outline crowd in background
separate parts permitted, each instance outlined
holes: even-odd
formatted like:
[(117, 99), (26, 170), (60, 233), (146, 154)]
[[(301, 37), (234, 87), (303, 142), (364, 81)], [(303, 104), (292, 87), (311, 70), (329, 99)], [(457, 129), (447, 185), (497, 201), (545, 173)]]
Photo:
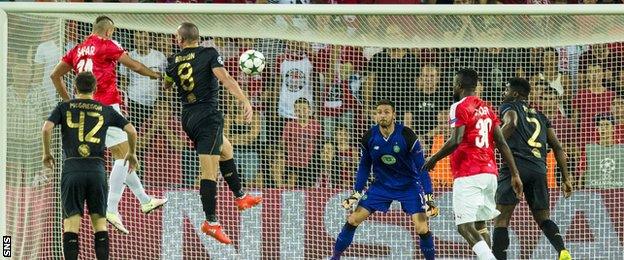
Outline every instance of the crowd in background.
[[(245, 124), (240, 109), (228, 93), (222, 93), (222, 109), (225, 119), (224, 133), (235, 147), (235, 157), (244, 182), (247, 186), (300, 188), (314, 187), (351, 188), (359, 159), (358, 143), (361, 136), (373, 122), (371, 106), (380, 98), (389, 98), (397, 103), (397, 120), (415, 130), (428, 156), (442, 147), (448, 133), (448, 109), (453, 102), (451, 91), (453, 74), (460, 67), (474, 67), (481, 75), (478, 95), (497, 107), (501, 105), (505, 81), (514, 76), (528, 78), (534, 87), (529, 103), (546, 114), (568, 154), (572, 174), (580, 186), (586, 183), (586, 173), (594, 168), (614, 174), (619, 172), (617, 163), (607, 166), (602, 162), (591, 164), (594, 157), (624, 153), (619, 144), (624, 144), (624, 74), (622, 70), (624, 45), (618, 43), (550, 48), (416, 48), (408, 49), (344, 46), (285, 40), (203, 37), (200, 45), (215, 47), (224, 58), (226, 67), (249, 97), (254, 108), (252, 124)], [(119, 85), (124, 97), (123, 108), (128, 118), (139, 130), (139, 156), (142, 161), (140, 173), (146, 186), (195, 187), (199, 168), (193, 146), (180, 127), (179, 118), (180, 105), (174, 90), (162, 89), (161, 82), (142, 77), (120, 66), (118, 71)], [(72, 21), (66, 21), (63, 46), (57, 46), (59, 41), (56, 27), (43, 28), (42, 38), (24, 52), (11, 52), (9, 72), (9, 114), (30, 115), (23, 117), (10, 117), (9, 139), (10, 155), (40, 154), (40, 146), (22, 146), (25, 140), (37, 141), (38, 137), (22, 130), (26, 127), (36, 129), (59, 99), (48, 77), (62, 54), (72, 48), (91, 31), (88, 24)], [(155, 70), (164, 71), (167, 57), (178, 51), (173, 35), (167, 34), (118, 29), (115, 38), (127, 49), (130, 56)], [(267, 66), (262, 74), (253, 76), (243, 74), (238, 67), (238, 56), (247, 49), (259, 49), (267, 58)], [(453, 181), (447, 161), (442, 161), (432, 175), (436, 187), (450, 187)], [(40, 169), (39, 157), (9, 160), (9, 170)], [(553, 157), (548, 155), (550, 187), (555, 187), (556, 172)], [(27, 183), (36, 181), (38, 174), (24, 174)], [(385, 30), (399, 30), (394, 25)]]

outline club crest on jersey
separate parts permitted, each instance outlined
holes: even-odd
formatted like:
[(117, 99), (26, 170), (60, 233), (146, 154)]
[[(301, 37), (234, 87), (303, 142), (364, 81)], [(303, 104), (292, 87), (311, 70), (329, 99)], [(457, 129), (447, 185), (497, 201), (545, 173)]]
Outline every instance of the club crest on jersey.
[(367, 195), (365, 194), (364, 194), (361, 199), (362, 200), (366, 200), (367, 199)]
[(395, 153), (399, 153), (400, 151), (400, 146), (399, 148), (398, 144), (396, 144), (393, 146), (393, 150)]
[(79, 154), (83, 157), (88, 157), (90, 154), (90, 149), (88, 145), (87, 144), (83, 144), (79, 146), (78, 149)]
[(382, 155), (381, 158), (382, 162), (388, 165), (392, 165), (396, 163), (397, 161), (397, 159), (392, 155)]

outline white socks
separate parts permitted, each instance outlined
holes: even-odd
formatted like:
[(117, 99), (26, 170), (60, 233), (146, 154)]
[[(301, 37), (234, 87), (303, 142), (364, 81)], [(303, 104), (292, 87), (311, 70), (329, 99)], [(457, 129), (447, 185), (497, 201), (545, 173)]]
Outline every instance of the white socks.
[(496, 260), (495, 256), (494, 256), (489, 247), (485, 241), (481, 240), (473, 246), (473, 250), (476, 254), (478, 259), (481, 260)]
[[(125, 182), (126, 184), (131, 190), (135, 196), (139, 201), (141, 205), (148, 203), (151, 199), (152, 198), (148, 195), (146, 193), (138, 176), (135, 171), (132, 171), (131, 173), (127, 175)], [(128, 166), (123, 168), (127, 171), (128, 170)]]
[(152, 198), (148, 195), (147, 195), (137, 175), (134, 171), (128, 174), (128, 167), (124, 165), (124, 160), (115, 160), (112, 169), (109, 180), (109, 186), (108, 205), (107, 212), (118, 213), (118, 205), (125, 189), (126, 185), (130, 188), (141, 204), (148, 203)]
[(109, 190), (107, 206), (107, 212), (118, 213), (118, 205), (121, 198), (124, 190), (126, 186), (124, 183), (128, 174), (127, 169), (124, 165), (124, 160), (115, 160), (112, 169), (109, 179)]

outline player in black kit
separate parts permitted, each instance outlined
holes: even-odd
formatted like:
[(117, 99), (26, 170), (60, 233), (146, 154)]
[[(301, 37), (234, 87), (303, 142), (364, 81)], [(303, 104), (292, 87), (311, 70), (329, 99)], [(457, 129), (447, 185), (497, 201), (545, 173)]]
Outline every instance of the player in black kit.
[(91, 217), (94, 233), (94, 245), (97, 259), (109, 259), (109, 245), (106, 216), (108, 186), (105, 171), (105, 161), (104, 156), (106, 132), (109, 126), (114, 126), (123, 129), (128, 135), (130, 149), (125, 158), (125, 163), (128, 163), (131, 170), (135, 169), (138, 163), (135, 153), (135, 147), (137, 135), (134, 127), (122, 116), (111, 107), (103, 105), (92, 99), (96, 86), (96, 80), (92, 72), (83, 72), (78, 74), (75, 80), (77, 92), (77, 98), (58, 104), (42, 127), (43, 142), (43, 162), (45, 167), (50, 168), (54, 167), (54, 159), (51, 154), (50, 143), (53, 128), (57, 125), (61, 125), (62, 141), (65, 158), (63, 164), (61, 180), (61, 194), (62, 212), (64, 221), (63, 246), (65, 259), (78, 259), (79, 247), (78, 236), (85, 200)]
[[(541, 112), (529, 106), (527, 100), (531, 90), (531, 86), (527, 80), (520, 78), (511, 78), (508, 83), (503, 103), (500, 107), (500, 116), (503, 120), (502, 131), (517, 163), (523, 185), (524, 194), (534, 219), (558, 253), (560, 260), (571, 259), (570, 252), (566, 250), (557, 225), (550, 219), (549, 202), (549, 195), (547, 181), (546, 157), (548, 148), (552, 149), (555, 155), (557, 164), (561, 171), (561, 187), (565, 197), (568, 198), (572, 192), (572, 186), (568, 172), (566, 155), (556, 136), (554, 131), (551, 127), (550, 122)], [(510, 182), (511, 178), (509, 169), (504, 163), (500, 170), (496, 195), (497, 208), (501, 213), (495, 220), (492, 251), (498, 260), (507, 258), (506, 251), (509, 245), (508, 227), (511, 216), (516, 206), (519, 202), (515, 195)], [(540, 87), (549, 87), (540, 82)]]
[(200, 162), (201, 175), (200, 188), (200, 195), (206, 219), (201, 228), (203, 232), (213, 237), (222, 243), (228, 244), (232, 241), (223, 231), (217, 220), (216, 212), (217, 174), (221, 172), (230, 189), (234, 194), (236, 198), (235, 202), (240, 211), (254, 206), (261, 202), (261, 198), (246, 194), (242, 189), (233, 157), (233, 148), (228, 139), (224, 137), (223, 132), (224, 119), (222, 113), (218, 109), (219, 100), (220, 80), (229, 92), (237, 98), (243, 108), (246, 121), (250, 123), (253, 111), (250, 102), (237, 83), (223, 66), (223, 59), (215, 48), (207, 48), (199, 46), (199, 31), (195, 24), (185, 22), (180, 25), (175, 33), (177, 42), (183, 50), (169, 58), (165, 79), (165, 84), (169, 87), (175, 84), (183, 106), (181, 117), (183, 129), (194, 143)]

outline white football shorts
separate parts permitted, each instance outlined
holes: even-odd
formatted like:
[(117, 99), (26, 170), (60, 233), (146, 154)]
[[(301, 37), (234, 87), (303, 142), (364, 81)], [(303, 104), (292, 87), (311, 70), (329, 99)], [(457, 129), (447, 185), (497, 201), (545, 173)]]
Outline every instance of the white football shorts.
[[(117, 145), (124, 142), (127, 142), (128, 140), (127, 134), (121, 129), (117, 127), (112, 127), (112, 126), (107, 129), (105, 144), (107, 148)], [(114, 104), (110, 106), (113, 107), (115, 111), (116, 111), (123, 116), (121, 112), (119, 104)]]
[(453, 190), (453, 208), (456, 225), (473, 222), (491, 220), (501, 213), (496, 209), (495, 196), (497, 185), (497, 176), (493, 174), (483, 173), (480, 174), (454, 179)]

